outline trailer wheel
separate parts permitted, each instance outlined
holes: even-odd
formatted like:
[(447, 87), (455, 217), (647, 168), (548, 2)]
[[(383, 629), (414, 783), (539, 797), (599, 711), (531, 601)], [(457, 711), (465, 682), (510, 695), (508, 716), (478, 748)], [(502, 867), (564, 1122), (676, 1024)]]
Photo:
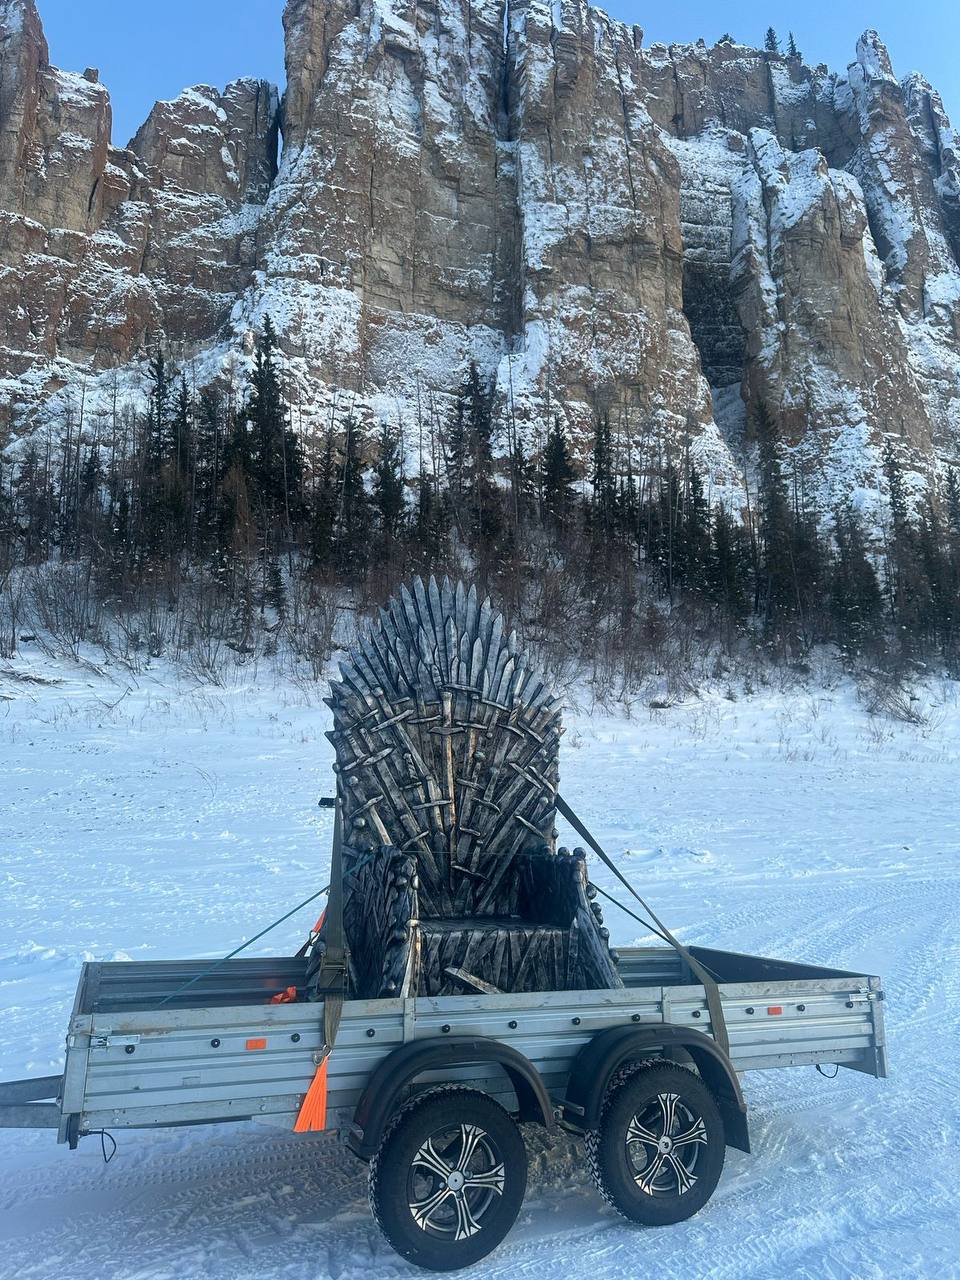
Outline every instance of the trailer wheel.
[(611, 1089), (604, 1104), (599, 1130), (587, 1134), (586, 1147), (594, 1179), (602, 1195), (623, 1217), (645, 1226), (670, 1225), (694, 1216), (707, 1203), (718, 1184), (725, 1158), (725, 1138), (723, 1121), (711, 1092), (697, 1075), (681, 1067), (658, 1060), (639, 1067)]
[(466, 1267), (486, 1256), (500, 1244), (516, 1221), (526, 1188), (527, 1154), (518, 1125), (500, 1105), (480, 1092), (447, 1085), (421, 1094), (403, 1106), (392, 1120), (369, 1170), (369, 1196), (374, 1217), (389, 1242), (400, 1255), (427, 1270), (446, 1271)]

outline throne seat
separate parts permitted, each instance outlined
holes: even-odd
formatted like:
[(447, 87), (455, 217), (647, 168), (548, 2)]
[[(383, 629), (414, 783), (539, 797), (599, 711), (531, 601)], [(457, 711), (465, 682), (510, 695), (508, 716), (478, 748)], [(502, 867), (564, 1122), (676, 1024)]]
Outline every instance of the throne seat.
[(462, 994), (470, 990), (473, 978), (506, 993), (566, 988), (569, 930), (522, 920), (516, 916), (473, 920), (425, 920), (420, 925), (421, 952), (417, 995), (429, 996)]

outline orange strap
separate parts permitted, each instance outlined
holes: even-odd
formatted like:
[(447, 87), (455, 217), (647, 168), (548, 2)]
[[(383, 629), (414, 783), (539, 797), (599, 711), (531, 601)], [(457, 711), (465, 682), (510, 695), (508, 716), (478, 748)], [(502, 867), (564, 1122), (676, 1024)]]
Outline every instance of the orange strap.
[(313, 1081), (304, 1097), (294, 1128), (295, 1133), (317, 1132), (325, 1130), (326, 1125), (327, 1101), (327, 1070), (329, 1057), (327, 1053), (318, 1067)]
[(294, 986), (289, 986), (283, 991), (273, 996), (270, 1001), (271, 1004), (278, 1004), (293, 1003), (297, 1001), (297, 988)]
[(323, 926), (326, 916), (326, 908), (324, 908), (313, 929), (313, 934), (319, 933)]

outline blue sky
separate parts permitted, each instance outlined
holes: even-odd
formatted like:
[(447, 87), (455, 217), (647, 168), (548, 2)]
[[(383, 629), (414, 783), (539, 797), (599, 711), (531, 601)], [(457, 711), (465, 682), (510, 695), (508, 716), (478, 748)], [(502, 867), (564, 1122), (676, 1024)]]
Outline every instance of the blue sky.
[[(184, 86), (204, 82), (221, 86), (240, 75), (261, 76), (283, 83), (283, 39), (280, 19), (284, 0), (38, 0), (55, 64), (73, 71), (96, 65), (114, 100), (115, 140), (122, 145), (132, 136), (156, 99), (174, 97)], [(744, 43), (760, 43), (770, 22), (784, 35), (791, 28), (806, 59), (841, 71), (853, 57), (857, 37), (866, 25), (875, 26), (889, 46), (898, 75), (920, 69), (940, 91), (955, 122), (960, 126), (960, 5), (954, 0), (873, 0), (866, 5), (820, 0), (786, 4), (779, 0), (686, 0), (678, 4), (613, 0), (604, 6), (617, 17), (644, 27), (647, 43), (694, 40), (702, 36), (710, 43), (727, 30)]]

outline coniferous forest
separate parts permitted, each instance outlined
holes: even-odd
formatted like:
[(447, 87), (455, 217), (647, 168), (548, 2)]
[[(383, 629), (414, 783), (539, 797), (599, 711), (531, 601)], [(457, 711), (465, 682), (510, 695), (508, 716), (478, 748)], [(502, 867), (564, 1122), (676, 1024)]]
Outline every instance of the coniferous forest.
[(475, 365), (467, 369), (455, 399), (404, 431), (387, 423), (374, 432), (352, 414), (306, 445), (291, 421), (276, 333), (268, 319), (256, 344), (247, 386), (234, 398), (212, 388), (196, 392), (160, 348), (149, 363), (144, 412), (68, 416), (0, 471), (0, 653), (10, 657), (27, 636), (79, 650), (91, 643), (128, 662), (169, 655), (214, 680), (225, 661), (284, 651), (318, 676), (336, 644), (342, 620), (369, 611), (414, 572), (464, 577), (493, 593), (554, 676), (588, 676), (621, 691), (658, 672), (681, 682), (693, 668), (719, 676), (737, 657), (802, 667), (812, 653), (826, 651), (855, 669), (905, 673), (927, 664), (955, 673), (960, 665), (960, 475), (948, 471), (943, 497), (914, 507), (894, 449), (885, 455), (889, 507), (882, 529), (868, 527), (852, 504), (828, 511), (809, 504), (771, 412), (762, 409), (749, 425), (746, 444), (752, 458), (745, 511), (712, 504), (691, 458), (662, 442), (636, 459), (605, 416), (596, 420), (590, 457), (577, 466), (559, 416), (544, 424), (534, 457), (495, 415), (492, 397)]

